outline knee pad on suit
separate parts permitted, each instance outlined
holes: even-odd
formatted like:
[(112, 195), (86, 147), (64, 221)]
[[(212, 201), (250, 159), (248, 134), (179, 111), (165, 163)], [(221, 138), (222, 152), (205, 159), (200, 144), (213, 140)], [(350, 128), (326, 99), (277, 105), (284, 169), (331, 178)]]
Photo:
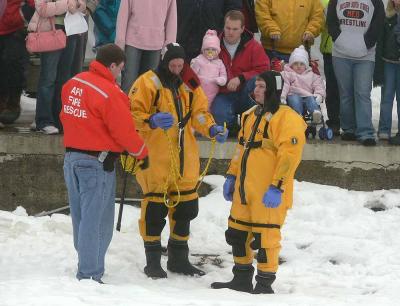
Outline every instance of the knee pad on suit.
[(238, 230), (230, 227), (226, 230), (225, 234), (226, 242), (230, 245), (232, 246), (232, 250), (233, 256), (238, 257), (245, 257), (246, 255), (246, 243), (248, 235), (247, 231)]
[(176, 222), (173, 229), (173, 233), (179, 236), (184, 237), (188, 236), (190, 231), (190, 221), (196, 218), (199, 210), (198, 205), (198, 199), (187, 201), (178, 203), (180, 204), (176, 208), (171, 218)]
[(145, 218), (146, 226), (146, 235), (149, 236), (160, 236), (163, 229), (166, 223), (165, 219), (168, 213), (168, 208), (162, 203), (155, 202), (151, 202), (149, 201), (146, 208)]

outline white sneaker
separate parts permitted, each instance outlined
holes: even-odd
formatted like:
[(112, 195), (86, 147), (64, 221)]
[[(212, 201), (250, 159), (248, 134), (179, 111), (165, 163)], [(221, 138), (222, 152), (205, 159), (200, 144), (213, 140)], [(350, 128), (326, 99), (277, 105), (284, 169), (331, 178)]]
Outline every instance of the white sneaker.
[(322, 114), (319, 110), (315, 110), (312, 114), (312, 122), (313, 124), (317, 124), (321, 122)]
[(59, 134), (59, 132), (58, 128), (57, 128), (53, 126), (49, 125), (50, 126), (46, 126), (41, 129), (41, 133), (42, 132), (45, 134), (50, 135)]
[(29, 129), (32, 131), (36, 131), (36, 122), (34, 121), (30, 124)]
[(389, 140), (390, 137), (389, 134), (385, 133), (379, 134), (378, 132), (378, 136), (379, 140)]

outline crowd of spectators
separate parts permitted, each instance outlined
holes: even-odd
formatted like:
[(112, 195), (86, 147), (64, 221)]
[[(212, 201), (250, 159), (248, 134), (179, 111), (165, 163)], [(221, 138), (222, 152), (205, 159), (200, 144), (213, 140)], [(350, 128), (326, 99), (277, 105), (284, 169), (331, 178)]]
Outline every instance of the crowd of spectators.
[[(398, 25), (400, 0), (389, 0), (386, 12), (382, 0), (305, 0), (300, 2), (293, 0), (282, 1), (260, 0), (221, 0), (211, 1), (189, 0), (154, 0), (150, 1), (128, 0), (11, 0), (0, 2), (0, 66), (5, 69), (0, 78), (0, 124), (9, 124), (16, 120), (20, 113), (20, 96), (26, 85), (26, 70), (30, 59), (25, 47), (26, 31), (50, 31), (53, 21), (55, 28), (65, 30), (64, 19), (66, 14), (82, 13), (93, 20), (95, 42), (93, 50), (105, 44), (114, 42), (125, 51), (126, 61), (122, 75), (121, 89), (128, 94), (135, 80), (142, 74), (158, 66), (163, 48), (169, 43), (177, 42), (184, 47), (187, 63), (192, 62), (192, 66), (198, 74), (209, 99), (209, 108), (218, 124), (227, 126), (233, 136), (239, 130), (239, 115), (255, 104), (251, 94), (254, 89), (255, 77), (263, 72), (278, 67), (272, 63), (284, 61), (280, 66), (286, 83), (285, 98), (281, 103), (287, 103), (302, 114), (308, 111), (313, 118), (313, 125), (324, 120), (336, 136), (340, 136), (343, 141), (357, 141), (367, 146), (376, 145), (376, 139), (387, 140), (392, 144), (400, 144), (400, 134), (392, 135), (392, 111), (394, 98), (400, 90), (398, 50), (400, 30)], [(34, 128), (47, 134), (62, 134), (62, 126), (59, 120), (61, 88), (66, 81), (82, 70), (83, 57), (86, 49), (87, 32), (67, 36), (66, 48), (60, 50), (40, 53), (40, 75), (37, 90), (37, 104)], [(320, 48), (323, 59), (325, 82), (321, 82), (319, 77), (310, 78), (310, 68), (315, 75), (309, 51), (315, 40), (321, 33)], [(373, 82), (377, 86), (382, 86), (381, 108), (377, 136), (372, 123), (371, 91)], [(303, 49), (302, 56), (290, 57), (297, 47)], [(320, 104), (326, 104), (327, 118), (321, 116)], [(261, 43), (253, 35), (260, 31)], [(293, 75), (294, 67), (305, 65)], [(207, 61), (217, 63), (217, 66), (207, 66)], [(214, 53), (208, 57), (206, 52), (212, 49)], [(311, 87), (305, 83), (317, 80)], [(200, 70), (199, 63), (205, 66)], [(302, 90), (308, 86), (311, 90)]]

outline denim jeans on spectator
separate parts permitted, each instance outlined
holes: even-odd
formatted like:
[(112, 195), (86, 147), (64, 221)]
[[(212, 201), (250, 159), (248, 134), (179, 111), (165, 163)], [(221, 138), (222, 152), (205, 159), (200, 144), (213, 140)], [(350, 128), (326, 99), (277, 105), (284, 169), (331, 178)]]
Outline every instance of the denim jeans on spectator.
[(271, 61), (274, 58), (279, 58), (277, 59), (282, 60), (286, 63), (288, 63), (289, 62), (290, 54), (281, 53), (281, 52), (275, 50), (271, 50), (265, 49), (265, 51)]
[(73, 228), (74, 245), (78, 255), (78, 271), (76, 277), (79, 279), (85, 279), (90, 278), (99, 281), (104, 274), (105, 256), (113, 234), (116, 178), (115, 171), (107, 172), (103, 170), (103, 165), (95, 157), (85, 154), (74, 152), (66, 152), (64, 160), (64, 177), (66, 182)]
[(336, 76), (341, 76), (337, 78), (340, 97), (340, 119), (341, 127), (344, 133), (353, 133), (359, 141), (374, 138), (375, 131), (372, 122), (372, 107), (371, 98), (372, 82), (375, 63), (371, 61), (367, 61), (333, 57), (333, 65)]
[(327, 110), (327, 114), (329, 121), (329, 127), (340, 127), (340, 121), (339, 117), (340, 111), (340, 102), (339, 91), (336, 78), (333, 67), (332, 60), (332, 54), (323, 53), (324, 65), (324, 72), (326, 80), (326, 99), (325, 101)]
[(40, 73), (38, 85), (37, 100), (35, 122), (36, 120), (36, 128), (41, 129), (46, 126), (51, 125), (56, 126), (61, 132), (62, 128), (61, 123), (59, 119), (59, 115), (61, 110), (61, 89), (65, 82), (72, 77), (71, 73), (72, 65), (75, 53), (75, 47), (80, 35), (67, 36), (66, 48), (60, 50), (49, 52), (44, 52), (40, 54)]
[(298, 113), (303, 116), (305, 109), (310, 115), (316, 110), (320, 110), (320, 108), (317, 102), (316, 101), (315, 97), (311, 96), (306, 97), (302, 97), (298, 95), (289, 95), (287, 98), (288, 105)]
[(155, 69), (158, 65), (160, 58), (161, 50), (143, 50), (135, 48), (136, 47), (126, 45), (125, 48), (126, 59), (123, 73), (122, 74), (122, 82), (121, 87), (124, 92), (128, 94), (131, 87), (137, 78), (142, 74), (146, 72), (151, 69)]
[[(391, 136), (392, 120), (393, 102), (396, 95), (397, 107), (397, 114), (400, 119), (400, 64), (385, 62), (384, 65), (384, 84), (381, 90), (381, 101), (378, 134)], [(400, 131), (400, 121), (398, 121), (398, 131)]]
[(228, 93), (222, 93), (217, 95), (214, 100), (211, 106), (211, 112), (217, 124), (223, 126), (226, 122), (228, 129), (231, 128), (235, 125), (236, 115), (241, 114), (250, 108), (255, 105), (255, 101), (251, 98), (250, 99), (250, 94), (253, 93), (255, 86), (255, 77), (246, 82), (240, 91)]

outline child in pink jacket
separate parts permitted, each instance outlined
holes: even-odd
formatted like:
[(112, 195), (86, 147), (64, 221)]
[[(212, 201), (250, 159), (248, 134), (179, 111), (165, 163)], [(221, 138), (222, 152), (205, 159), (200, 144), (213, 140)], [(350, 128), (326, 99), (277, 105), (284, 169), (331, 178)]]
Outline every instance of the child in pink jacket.
[(202, 88), (207, 96), (209, 104), (209, 110), (212, 103), (219, 90), (219, 86), (224, 86), (227, 81), (227, 75), (225, 67), (222, 61), (218, 56), (221, 50), (220, 47), (220, 41), (215, 30), (208, 30), (203, 38), (202, 49), (201, 48), (202, 53), (191, 61), (191, 66), (198, 76), (200, 80)]
[(316, 124), (320, 123), (322, 115), (319, 104), (321, 103), (326, 95), (324, 84), (320, 76), (314, 73), (309, 65), (308, 54), (304, 47), (305, 46), (300, 46), (291, 53), (289, 60), (289, 64), (286, 64), (282, 73), (281, 73), (284, 80), (284, 84), (281, 96), (281, 102), (286, 104), (287, 99), (287, 104), (302, 116), (304, 112), (304, 108), (312, 117), (312, 122)]

